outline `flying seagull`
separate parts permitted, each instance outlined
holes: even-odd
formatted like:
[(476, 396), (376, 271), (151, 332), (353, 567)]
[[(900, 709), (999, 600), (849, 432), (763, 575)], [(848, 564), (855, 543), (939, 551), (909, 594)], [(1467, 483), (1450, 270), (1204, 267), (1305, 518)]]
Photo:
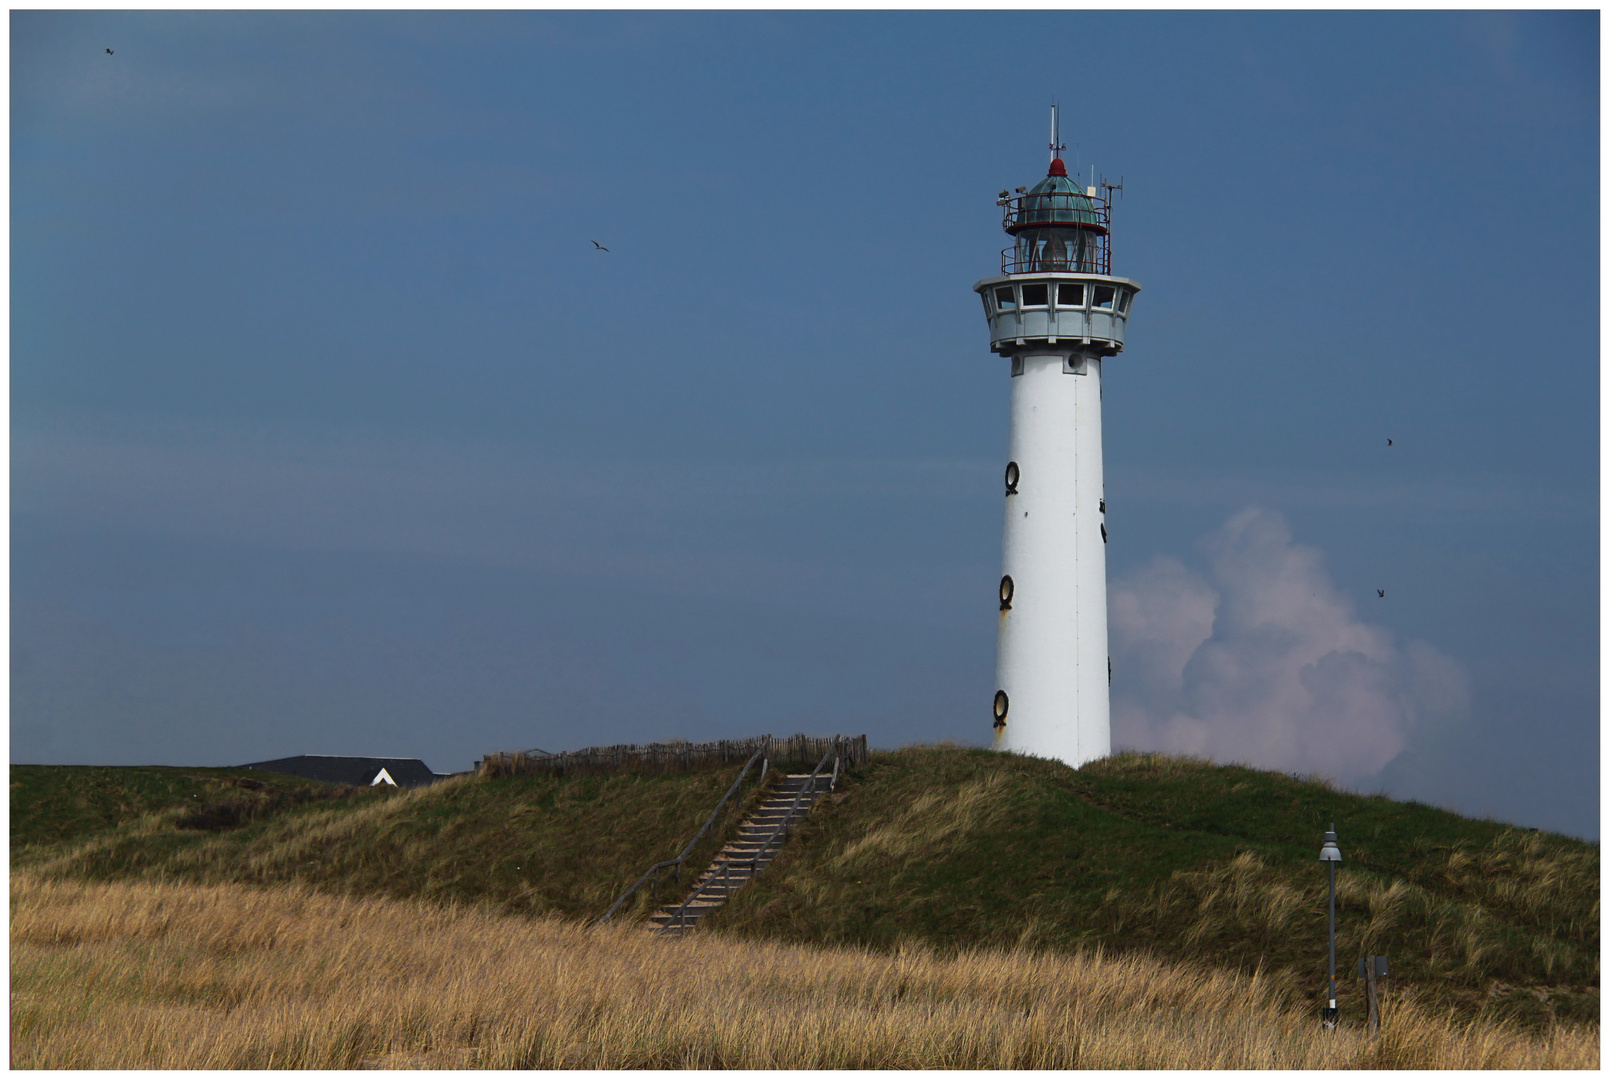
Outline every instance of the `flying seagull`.
[(1390, 446), (1394, 445), (1393, 440), (1394, 439), (1388, 438), (1387, 441), (1387, 445)]
[(609, 252), (609, 249), (600, 244), (595, 240), (593, 240), (594, 245), (597, 250), (605, 252)]
[(113, 55), (113, 50), (109, 48), (106, 48), (105, 51), (108, 55)]
[(1381, 589), (1376, 589), (1379, 598), (1384, 598), (1385, 594), (1385, 591)]

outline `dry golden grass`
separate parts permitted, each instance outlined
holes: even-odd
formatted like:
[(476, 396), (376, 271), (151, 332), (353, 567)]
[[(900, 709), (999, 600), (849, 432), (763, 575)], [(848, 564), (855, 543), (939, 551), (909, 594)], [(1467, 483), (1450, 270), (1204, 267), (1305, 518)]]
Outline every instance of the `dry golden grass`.
[(1288, 1012), (1260, 979), (1174, 967), (1143, 958), (982, 951), (945, 959), (918, 948), (891, 954), (736, 941), (709, 934), (664, 941), (633, 927), (594, 928), (413, 901), (321, 895), (303, 887), (54, 881), (23, 871), (12, 877), (12, 1065), (24, 1068), (350, 1068), (359, 1066), (641, 1068), (1331, 1068), (1592, 1068), (1598, 1065), (1598, 1028), (1557, 1028), (1545, 1036), (1528, 1036), (1496, 1023), (1460, 1024), (1390, 1000), (1379, 1039), (1350, 1028), (1324, 1034), (1311, 1016)]

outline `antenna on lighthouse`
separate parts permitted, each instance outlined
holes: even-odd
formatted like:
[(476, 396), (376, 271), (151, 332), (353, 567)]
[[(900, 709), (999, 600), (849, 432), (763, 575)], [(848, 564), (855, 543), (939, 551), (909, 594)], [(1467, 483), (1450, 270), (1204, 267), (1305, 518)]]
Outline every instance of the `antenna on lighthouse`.
[(1058, 103), (1052, 103), (1050, 117), (1050, 150), (1049, 159), (1054, 161), (1059, 155), (1062, 150), (1066, 149), (1065, 144), (1060, 144), (1060, 135), (1058, 111)]

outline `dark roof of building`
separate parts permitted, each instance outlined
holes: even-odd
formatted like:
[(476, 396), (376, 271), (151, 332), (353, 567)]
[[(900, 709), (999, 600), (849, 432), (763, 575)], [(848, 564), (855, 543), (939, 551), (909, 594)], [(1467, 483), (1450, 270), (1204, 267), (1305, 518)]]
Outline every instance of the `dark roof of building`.
[(303, 755), (242, 765), (241, 768), (269, 771), (333, 784), (372, 785), (382, 769), (401, 788), (416, 788), (426, 786), (440, 779), (419, 759), (332, 756), (328, 755)]

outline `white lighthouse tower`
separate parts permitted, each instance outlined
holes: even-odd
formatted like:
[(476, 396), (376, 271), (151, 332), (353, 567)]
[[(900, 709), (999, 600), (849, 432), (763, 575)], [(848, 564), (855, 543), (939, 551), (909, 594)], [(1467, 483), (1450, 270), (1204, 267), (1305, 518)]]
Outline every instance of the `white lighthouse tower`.
[(1111, 275), (1110, 198), (1068, 176), (1061, 158), (1056, 107), (1052, 106), (1049, 174), (1031, 189), (1000, 193), (1004, 228), (1015, 240), (1002, 254), (1001, 275), (980, 280), (973, 288), (982, 296), (989, 324), (991, 350), (1009, 359), (1012, 384), (1010, 448), (1004, 476), (1005, 515), (994, 720), (996, 747), (1061, 760), (1075, 766), (1110, 753), (1109, 685), (1101, 403), (1104, 360), (1121, 352), (1136, 282)]

